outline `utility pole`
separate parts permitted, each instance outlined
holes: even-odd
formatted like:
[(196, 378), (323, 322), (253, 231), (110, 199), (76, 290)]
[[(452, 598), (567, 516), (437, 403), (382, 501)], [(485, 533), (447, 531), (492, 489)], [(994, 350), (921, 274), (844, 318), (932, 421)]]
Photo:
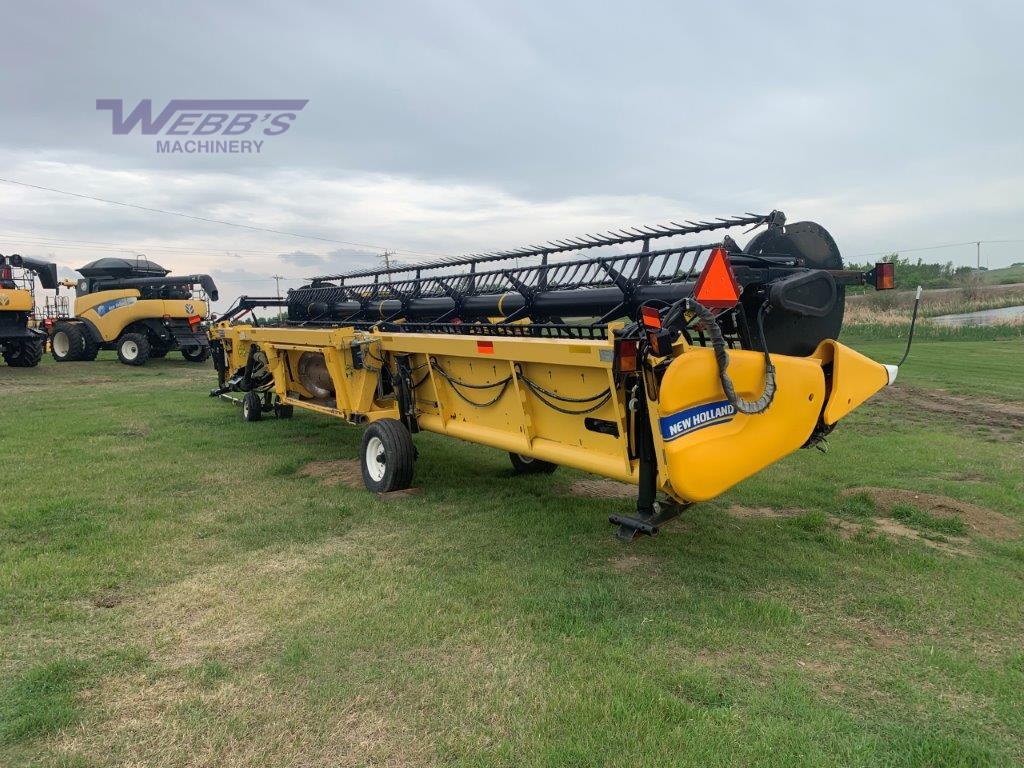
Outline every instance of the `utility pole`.
[[(381, 256), (384, 262), (386, 270), (391, 270), (391, 260), (392, 252), (388, 250), (384, 250)], [(391, 280), (390, 275), (388, 275), (388, 281), (390, 284)]]
[(285, 278), (283, 276), (277, 275), (272, 276), (276, 283), (276, 295), (279, 300), (281, 297), (280, 284), (280, 280)]
[(980, 263), (980, 249), (981, 241), (976, 241), (977, 257), (977, 269), (981, 270), (980, 269), (981, 264)]

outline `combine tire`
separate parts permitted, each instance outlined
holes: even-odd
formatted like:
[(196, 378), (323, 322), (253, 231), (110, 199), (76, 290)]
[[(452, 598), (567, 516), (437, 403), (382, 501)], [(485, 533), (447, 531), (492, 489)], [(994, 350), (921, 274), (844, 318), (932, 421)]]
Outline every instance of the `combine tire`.
[(99, 345), (94, 339), (88, 329), (82, 327), (83, 349), (80, 359), (84, 361), (94, 361), (98, 355), (99, 349)]
[(261, 420), (262, 416), (262, 401), (258, 393), (254, 391), (249, 391), (244, 396), (242, 402), (242, 411), (244, 420), (248, 422), (253, 422)]
[(186, 347), (181, 349), (181, 354), (186, 361), (197, 363), (205, 362), (210, 356), (210, 350), (208, 346), (202, 345)]
[(363, 481), (368, 490), (378, 493), (384, 493), (408, 488), (412, 481), (416, 453), (410, 433), (402, 423), (393, 419), (383, 419), (372, 423), (365, 431), (361, 443), (361, 465)]
[(54, 327), (51, 337), (51, 353), (54, 360), (58, 362), (65, 362), (82, 360), (85, 350), (84, 330), (79, 324), (64, 322), (59, 322)]
[(515, 453), (509, 453), (510, 460), (514, 469), (517, 474), (549, 474), (554, 472), (558, 468), (557, 464), (533, 458)]
[(43, 355), (43, 343), (39, 340), (31, 339), (8, 345), (3, 354), (4, 361), (11, 367), (34, 367), (38, 365)]
[(149, 359), (151, 348), (149, 340), (145, 335), (136, 333), (124, 334), (117, 342), (117, 352), (119, 360), (124, 364), (134, 366), (142, 366)]

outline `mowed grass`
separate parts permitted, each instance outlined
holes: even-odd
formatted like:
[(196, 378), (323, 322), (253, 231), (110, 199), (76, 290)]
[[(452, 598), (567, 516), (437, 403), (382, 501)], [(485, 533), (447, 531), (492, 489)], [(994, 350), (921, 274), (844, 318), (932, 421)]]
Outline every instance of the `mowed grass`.
[[(504, 454), (428, 434), (418, 435), (417, 493), (387, 500), (297, 473), (307, 462), (355, 459), (360, 432), (331, 419), (298, 412), (293, 420), (243, 423), (238, 407), (205, 396), (214, 379), (210, 370), (170, 359), (129, 370), (104, 354), (98, 362), (0, 370), (3, 488), (0, 497), (0, 766), (204, 765), (713, 766), (932, 766), (1019, 765), (1024, 757), (1024, 545), (1016, 535), (982, 536), (909, 503), (884, 511), (861, 486), (940, 494), (1024, 522), (1024, 431), (911, 408), (906, 397), (882, 397), (855, 414), (828, 440), (829, 452), (801, 451), (666, 527), (660, 536), (622, 545), (605, 521), (629, 501), (573, 497), (568, 489), (579, 473), (515, 478)], [(901, 375), (917, 398), (943, 389), (1005, 404), (1024, 401), (1024, 345), (1018, 342), (921, 342)], [(899, 342), (864, 343), (864, 351), (892, 361)], [(920, 531), (921, 539), (888, 535), (886, 523)]]

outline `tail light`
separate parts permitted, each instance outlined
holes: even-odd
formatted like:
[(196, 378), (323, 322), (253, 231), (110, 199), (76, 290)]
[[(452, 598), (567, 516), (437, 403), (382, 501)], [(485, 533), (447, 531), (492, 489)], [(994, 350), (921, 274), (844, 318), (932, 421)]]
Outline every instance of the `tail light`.
[(616, 339), (614, 343), (614, 354), (613, 371), (616, 373), (630, 373), (638, 371), (638, 342), (634, 339)]
[(6, 266), (0, 267), (0, 279), (7, 280), (12, 280), (12, 270), (10, 266), (4, 265)]
[(662, 327), (660, 312), (655, 307), (643, 306), (641, 310), (642, 321), (645, 328), (651, 330), (656, 330)]
[(191, 327), (194, 327), (202, 322), (202, 317), (198, 315), (194, 315), (188, 318), (188, 322)]
[(895, 264), (891, 262), (883, 262), (875, 264), (874, 275), (874, 282), (876, 290), (886, 290), (895, 288)]

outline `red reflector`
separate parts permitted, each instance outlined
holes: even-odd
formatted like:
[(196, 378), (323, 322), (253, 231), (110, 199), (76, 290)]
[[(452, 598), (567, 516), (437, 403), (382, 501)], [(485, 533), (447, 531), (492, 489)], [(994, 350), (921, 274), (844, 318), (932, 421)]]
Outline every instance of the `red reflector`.
[(189, 325), (195, 325), (201, 323), (202, 319), (201, 316), (196, 315), (188, 318)]
[(477, 352), (481, 354), (493, 354), (494, 351), (493, 342), (487, 341), (477, 341)]
[(895, 264), (891, 262), (882, 262), (876, 264), (875, 271), (875, 284), (876, 290), (886, 290), (895, 288)]
[(698, 279), (694, 293), (694, 298), (702, 305), (709, 308), (731, 308), (739, 302), (740, 289), (731, 268), (724, 248), (718, 247), (713, 249), (707, 263)]
[(12, 271), (10, 266), (5, 266), (0, 269), (0, 279), (8, 280), (12, 280)]
[(652, 307), (645, 306), (641, 308), (641, 313), (644, 327), (650, 329), (659, 329), (662, 327), (660, 314), (658, 310)]
[(636, 340), (624, 340), (620, 339), (615, 341), (615, 363), (613, 367), (616, 372), (622, 373), (635, 372), (638, 368), (637, 360), (638, 354), (638, 345)]

